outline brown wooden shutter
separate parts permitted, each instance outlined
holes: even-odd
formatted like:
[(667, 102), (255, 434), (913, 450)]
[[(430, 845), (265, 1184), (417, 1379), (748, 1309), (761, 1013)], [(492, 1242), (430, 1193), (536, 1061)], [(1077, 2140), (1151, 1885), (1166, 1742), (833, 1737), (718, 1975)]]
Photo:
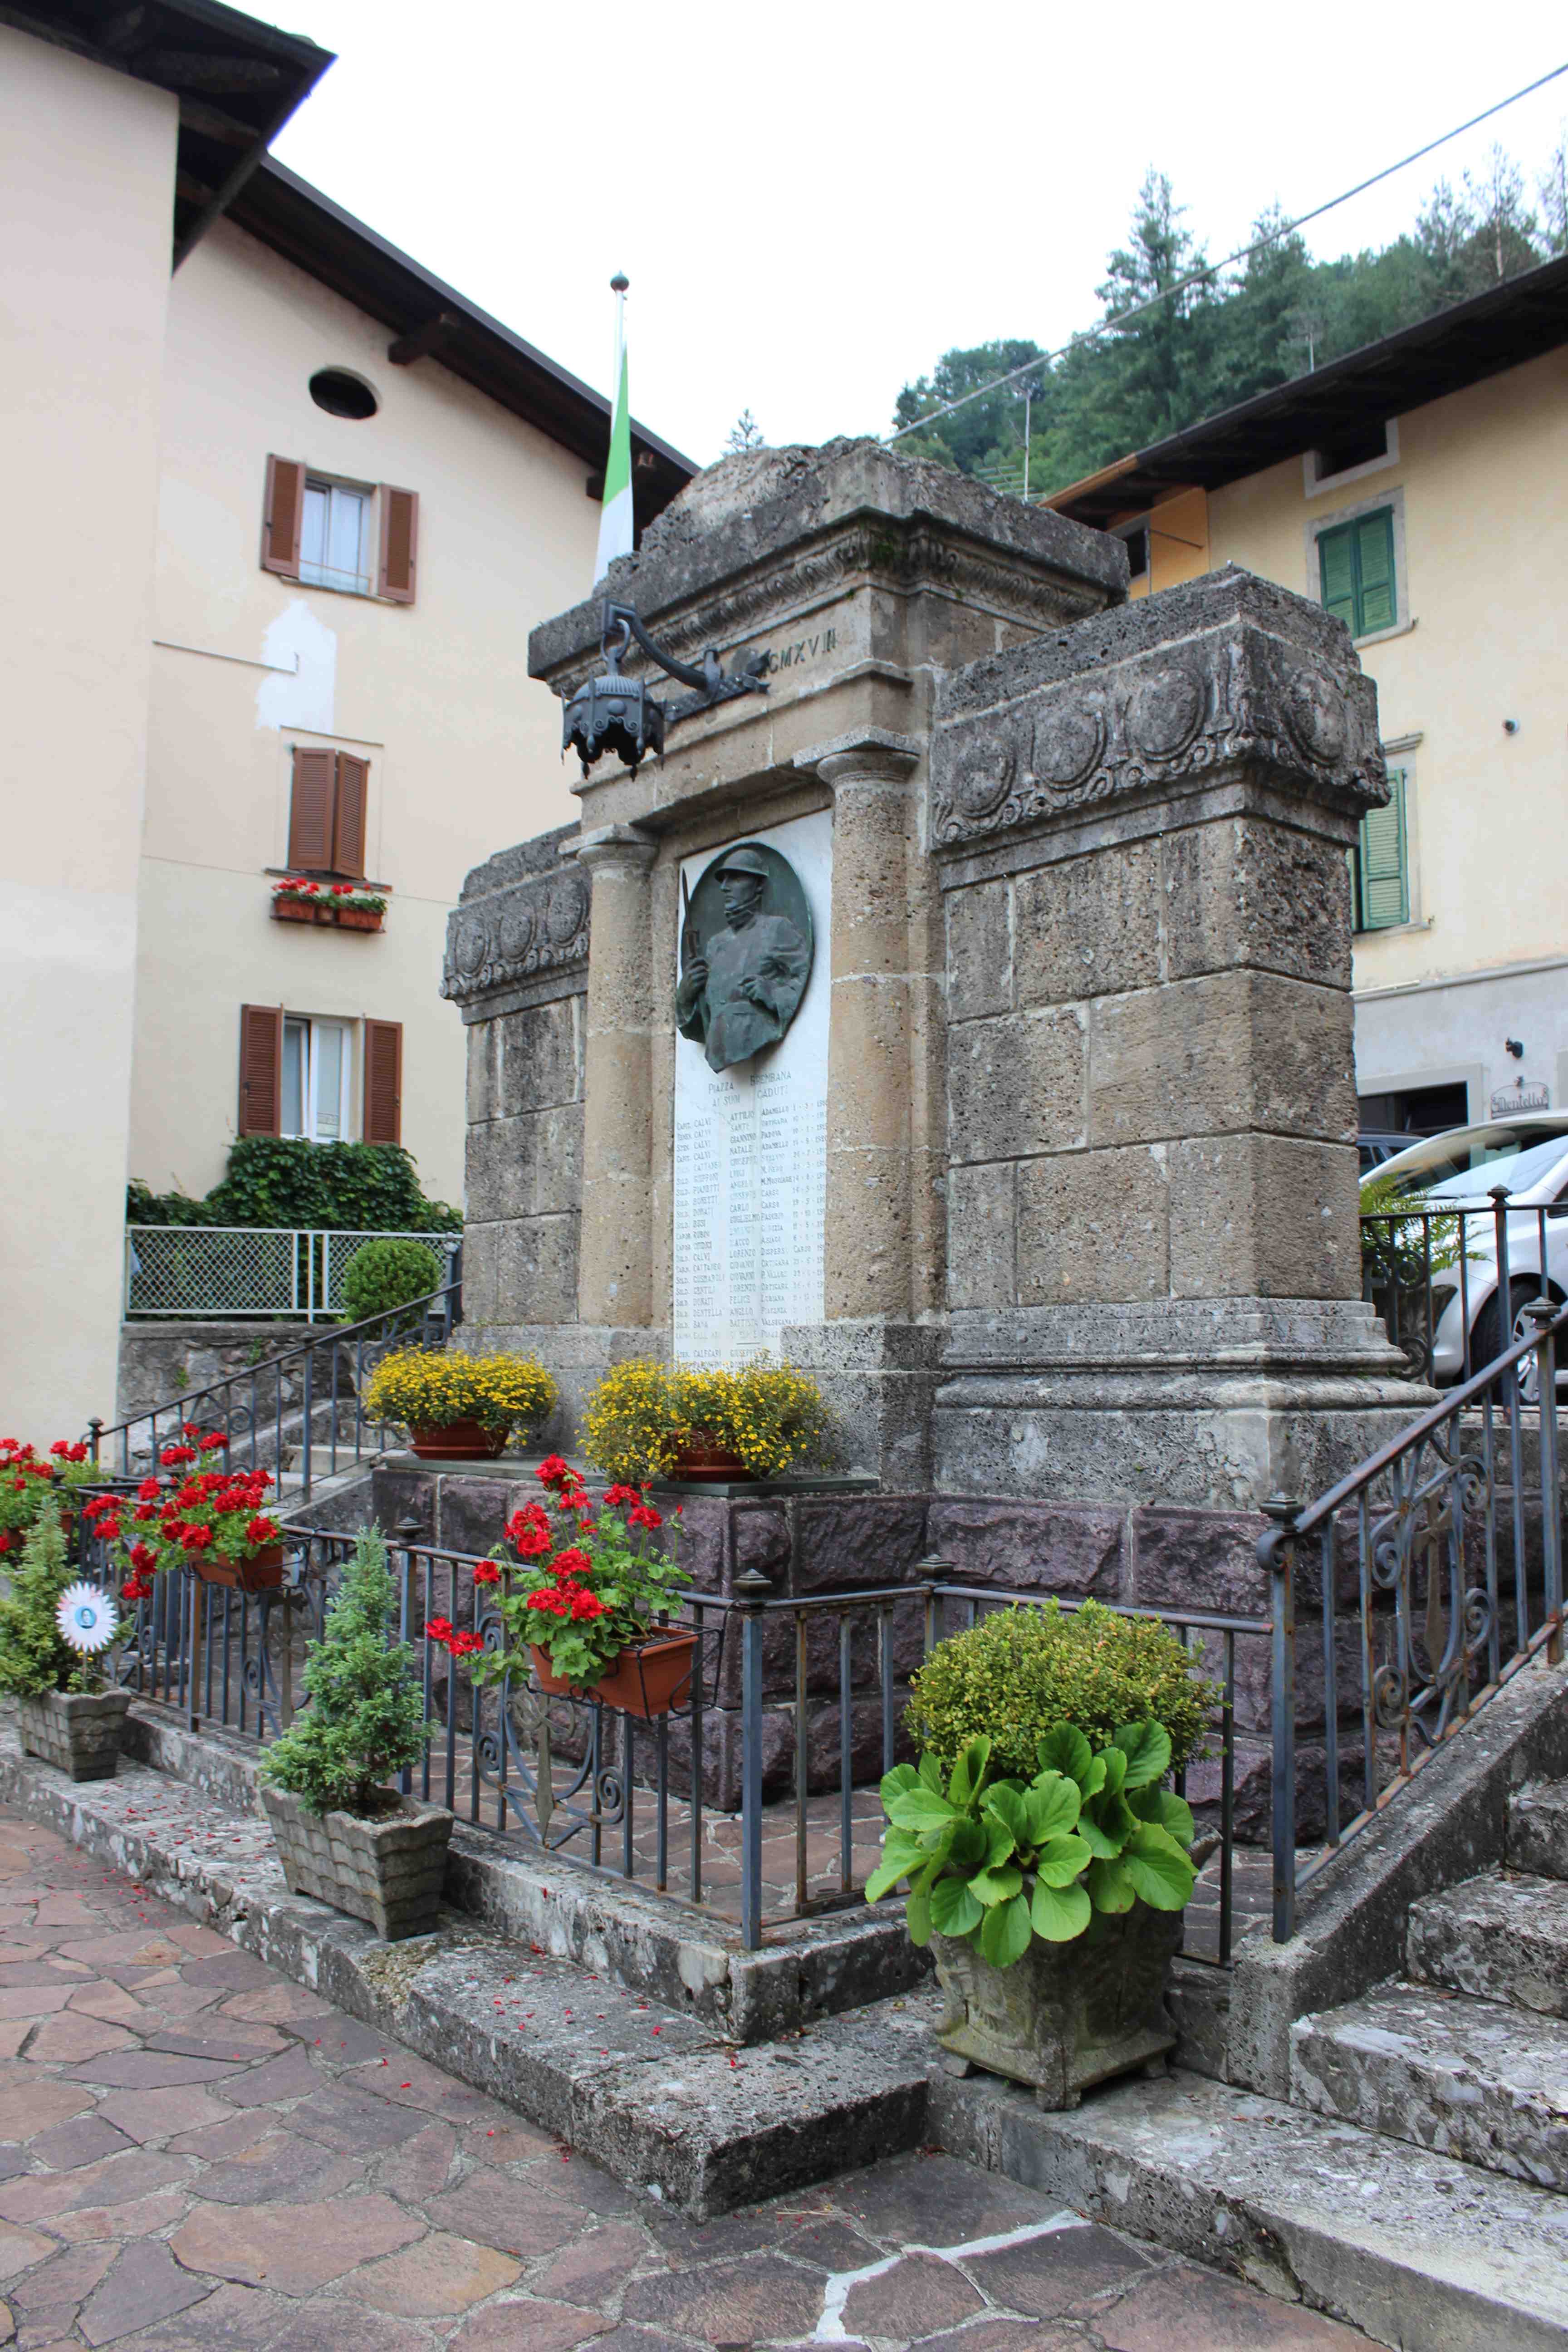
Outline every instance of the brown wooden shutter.
[(261, 556), (261, 568), (288, 578), (298, 579), (300, 572), (305, 475), (305, 464), (269, 455), (267, 466)]
[(417, 553), (418, 497), (415, 492), (384, 485), (379, 487), (380, 529), (378, 594), (386, 600), (408, 604), (415, 602)]
[(364, 1024), (363, 1111), (363, 1130), (365, 1142), (394, 1145), (401, 1141), (401, 1087), (402, 1024), (367, 1019)]
[(337, 754), (336, 801), (331, 865), (337, 875), (359, 878), (364, 877), (364, 866), (369, 761), (346, 752)]
[(294, 750), (288, 855), (289, 867), (320, 873), (332, 870), (336, 791), (337, 756), (332, 751), (296, 746)]
[(241, 1005), (241, 1016), (237, 1134), (278, 1136), (280, 1127), (279, 1104), (283, 1014), (280, 1007)]

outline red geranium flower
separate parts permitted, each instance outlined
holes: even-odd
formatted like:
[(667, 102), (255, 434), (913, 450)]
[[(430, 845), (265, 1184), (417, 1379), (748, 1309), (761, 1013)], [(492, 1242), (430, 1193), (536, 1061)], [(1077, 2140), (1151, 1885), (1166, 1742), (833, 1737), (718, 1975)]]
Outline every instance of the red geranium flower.
[(472, 1572), (475, 1583), (492, 1584), (500, 1581), (501, 1572), (500, 1566), (491, 1559), (477, 1562)]
[(445, 1643), (451, 1636), (454, 1630), (449, 1620), (444, 1617), (437, 1616), (427, 1620), (425, 1631), (426, 1639), (440, 1644)]
[(457, 1657), (474, 1654), (483, 1650), (485, 1645), (483, 1636), (476, 1631), (464, 1631), (453, 1633), (446, 1645), (452, 1656)]
[(559, 1590), (543, 1588), (528, 1595), (526, 1606), (530, 1609), (560, 1616), (567, 1613), (569, 1604), (566, 1594)]
[(657, 1509), (647, 1504), (640, 1504), (627, 1513), (627, 1523), (629, 1527), (650, 1529), (663, 1526), (662, 1516)]
[(604, 1499), (606, 1506), (614, 1507), (637, 1504), (642, 1498), (640, 1490), (636, 1486), (620, 1483), (610, 1485), (606, 1490)]
[(593, 1564), (590, 1555), (578, 1547), (574, 1546), (559, 1551), (551, 1565), (551, 1573), (561, 1580), (570, 1580), (591, 1572)]
[(539, 1467), (536, 1475), (542, 1485), (559, 1492), (564, 1498), (571, 1491), (581, 1488), (584, 1483), (581, 1475), (559, 1455), (550, 1455)]
[(606, 1613), (606, 1604), (595, 1594), (585, 1589), (579, 1589), (571, 1595), (570, 1612), (572, 1619), (578, 1622), (595, 1619)]

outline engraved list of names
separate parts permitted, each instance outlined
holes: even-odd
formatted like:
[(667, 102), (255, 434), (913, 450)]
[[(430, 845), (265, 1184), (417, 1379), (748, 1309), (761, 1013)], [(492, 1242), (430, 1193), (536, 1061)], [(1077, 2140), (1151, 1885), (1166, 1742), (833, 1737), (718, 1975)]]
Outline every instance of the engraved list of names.
[[(673, 1339), (676, 1360), (692, 1365), (737, 1367), (763, 1351), (779, 1354), (784, 1326), (822, 1320), (829, 990), (828, 967), (831, 815), (825, 811), (744, 838), (773, 846), (790, 861), (807, 895), (816, 938), (816, 961), (795, 1021), (780, 1044), (718, 1074), (709, 1068), (700, 1045), (678, 1035), (674, 1112)], [(684, 879), (691, 890), (719, 850), (684, 861)]]

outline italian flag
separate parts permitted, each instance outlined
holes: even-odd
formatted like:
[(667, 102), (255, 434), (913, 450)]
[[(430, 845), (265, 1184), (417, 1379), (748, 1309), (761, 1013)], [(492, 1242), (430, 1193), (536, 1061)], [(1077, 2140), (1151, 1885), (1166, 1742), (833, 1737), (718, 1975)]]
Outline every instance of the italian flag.
[(628, 376), (625, 323), (626, 278), (612, 280), (616, 295), (616, 392), (596, 554), (595, 583), (604, 578), (612, 561), (634, 551), (634, 522), (629, 421)]

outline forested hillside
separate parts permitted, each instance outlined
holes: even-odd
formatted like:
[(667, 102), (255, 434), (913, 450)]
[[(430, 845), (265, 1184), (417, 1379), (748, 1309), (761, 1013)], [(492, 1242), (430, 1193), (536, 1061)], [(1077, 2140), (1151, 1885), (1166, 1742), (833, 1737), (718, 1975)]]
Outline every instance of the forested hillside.
[[(1034, 341), (1005, 340), (945, 353), (930, 374), (900, 392), (893, 422), (904, 427), (963, 394), (1039, 356), (1040, 367), (900, 443), (1016, 492), (1025, 488), (1026, 398), (1028, 394), (1028, 493), (1037, 497), (1078, 480), (1117, 457), (1375, 340), (1568, 249), (1568, 142), (1563, 142), (1536, 180), (1533, 205), (1524, 171), (1497, 148), (1481, 177), (1436, 185), (1410, 230), (1386, 247), (1314, 263), (1301, 236), (1284, 236), (1231, 272), (1207, 272), (1205, 252), (1186, 227), (1168, 177), (1151, 169), (1139, 194), (1126, 246), (1112, 252), (1099, 294), (1102, 320), (1128, 311), (1198, 271), (1197, 282), (1126, 327), (1074, 343), (1063, 357), (1048, 362)], [(1279, 224), (1277, 213), (1256, 223), (1254, 239)]]

